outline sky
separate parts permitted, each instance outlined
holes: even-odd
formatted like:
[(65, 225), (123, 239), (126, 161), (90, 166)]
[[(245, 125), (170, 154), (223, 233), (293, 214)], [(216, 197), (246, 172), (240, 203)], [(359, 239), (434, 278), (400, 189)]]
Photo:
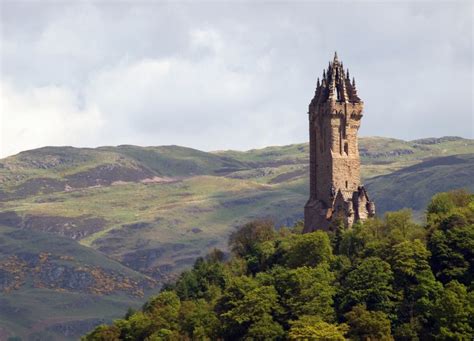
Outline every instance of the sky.
[(359, 136), (381, 136), (406, 139), (451, 135), (474, 138), (473, 105), (473, 6), (471, 1), (307, 1), (303, 2), (261, 1), (218, 2), (98, 1), (0, 1), (0, 157), (48, 145), (86, 147), (127, 144), (144, 145), (181, 145), (203, 150), (248, 149), (308, 141), (308, 105), (314, 93), (316, 82), (337, 50), (339, 58), (355, 78), (359, 95), (366, 105)]

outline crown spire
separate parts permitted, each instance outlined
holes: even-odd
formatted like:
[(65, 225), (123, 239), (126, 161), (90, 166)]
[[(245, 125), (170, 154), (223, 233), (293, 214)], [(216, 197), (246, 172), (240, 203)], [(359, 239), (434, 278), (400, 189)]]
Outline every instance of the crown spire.
[(344, 68), (343, 62), (338, 59), (337, 51), (335, 52), (333, 61), (329, 61), (329, 65), (325, 70), (324, 68), (322, 78), (318, 80), (316, 88), (322, 90), (316, 91), (315, 96), (316, 99), (314, 103), (323, 103), (329, 101), (352, 103), (357, 103), (362, 102), (357, 95), (357, 90), (355, 86), (355, 80), (351, 78), (348, 68)]

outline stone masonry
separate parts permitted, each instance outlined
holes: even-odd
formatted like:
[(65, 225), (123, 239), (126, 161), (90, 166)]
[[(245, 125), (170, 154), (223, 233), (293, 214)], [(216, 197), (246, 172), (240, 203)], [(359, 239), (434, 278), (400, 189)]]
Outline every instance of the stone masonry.
[(360, 163), (357, 134), (359, 129), (363, 110), (363, 101), (358, 97), (354, 78), (350, 80), (349, 71), (344, 70), (343, 63), (339, 61), (336, 53), (332, 62), (329, 63), (328, 69), (323, 71), (322, 82), (318, 77), (316, 92), (309, 106), (310, 160), (310, 197), (305, 206), (305, 212), (304, 233), (320, 229), (329, 230), (341, 225), (349, 229), (355, 221), (363, 221), (375, 214), (375, 207), (374, 202), (370, 201), (366, 191), (360, 182)]

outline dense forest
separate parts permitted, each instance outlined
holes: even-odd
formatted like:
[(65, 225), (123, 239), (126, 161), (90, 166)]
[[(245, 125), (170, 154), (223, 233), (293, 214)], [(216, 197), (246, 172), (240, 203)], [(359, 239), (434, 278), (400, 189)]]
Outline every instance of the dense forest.
[(229, 241), (230, 256), (216, 249), (205, 258), (198, 259), (192, 269), (183, 273), (175, 283), (166, 285), (160, 294), (149, 300), (140, 311), (129, 310), (124, 317), (109, 325), (98, 326), (82, 340), (347, 340), (472, 340), (474, 333), (474, 195), (462, 190), (434, 195), (426, 210), (426, 223), (422, 225), (414, 223), (409, 210), (386, 213), (383, 219), (373, 219), (347, 230), (339, 228), (331, 232), (320, 231), (301, 235), (301, 225), (276, 230), (270, 221), (254, 221), (242, 227), (231, 235)]

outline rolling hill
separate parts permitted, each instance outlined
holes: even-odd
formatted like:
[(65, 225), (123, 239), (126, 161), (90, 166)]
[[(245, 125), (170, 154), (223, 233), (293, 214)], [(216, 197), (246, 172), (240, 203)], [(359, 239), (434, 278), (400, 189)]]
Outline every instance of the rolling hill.
[(150, 294), (159, 285), (156, 281), (128, 268), (96, 251), (81, 245), (70, 239), (39, 232), (0, 226), (0, 340), (6, 340), (10, 337), (21, 335), (24, 339), (55, 340), (75, 338), (99, 323), (111, 320), (116, 317), (114, 310), (120, 307), (124, 311), (129, 307), (138, 307), (142, 299)]
[[(97, 324), (97, 316), (118, 317), (99, 310), (95, 315), (89, 309), (66, 304), (71, 320), (61, 319), (54, 323), (33, 324), (40, 316), (51, 322), (64, 315), (65, 305), (49, 305), (37, 311), (38, 301), (99, 302), (105, 311), (112, 305), (135, 305), (143, 301), (135, 292), (116, 287), (104, 292), (102, 282), (91, 276), (87, 288), (68, 284), (67, 280), (59, 279), (43, 283), (38, 274), (57, 271), (58, 266), (70, 270), (60, 270), (67, 274), (80, 267), (108, 278), (107, 284), (118, 276), (124, 276), (134, 283), (148, 283), (135, 285), (146, 294), (162, 282), (173, 278), (213, 247), (226, 248), (228, 235), (237, 227), (252, 219), (266, 217), (274, 219), (278, 225), (291, 225), (302, 217), (302, 207), (307, 199), (308, 147), (305, 143), (280, 147), (270, 147), (243, 152), (233, 151), (204, 152), (179, 146), (148, 147), (126, 146), (94, 148), (48, 147), (23, 152), (0, 161), (0, 299), (8, 309), (0, 317), (0, 330), (25, 337), (30, 329), (47, 339), (74, 339), (76, 330)], [(455, 137), (436, 138), (407, 141), (377, 137), (360, 138), (360, 152), (363, 165), (362, 173), (372, 198), (376, 201), (378, 213), (409, 206), (420, 215), (428, 199), (434, 192), (463, 187), (472, 189), (472, 171), (474, 164), (474, 141)], [(20, 285), (12, 284), (12, 268), (27, 263)], [(16, 308), (26, 312), (22, 323), (9, 315)], [(38, 262), (48, 253), (47, 266), (36, 271)], [(32, 254), (25, 259), (22, 254)]]
[(381, 212), (397, 210), (403, 208), (411, 208), (415, 211), (422, 211), (426, 206), (431, 198), (435, 193), (442, 192), (457, 188), (465, 188), (474, 193), (474, 154), (462, 154), (431, 159), (396, 171), (386, 175), (378, 176), (371, 178), (365, 182), (370, 194), (377, 200), (377, 207)]

